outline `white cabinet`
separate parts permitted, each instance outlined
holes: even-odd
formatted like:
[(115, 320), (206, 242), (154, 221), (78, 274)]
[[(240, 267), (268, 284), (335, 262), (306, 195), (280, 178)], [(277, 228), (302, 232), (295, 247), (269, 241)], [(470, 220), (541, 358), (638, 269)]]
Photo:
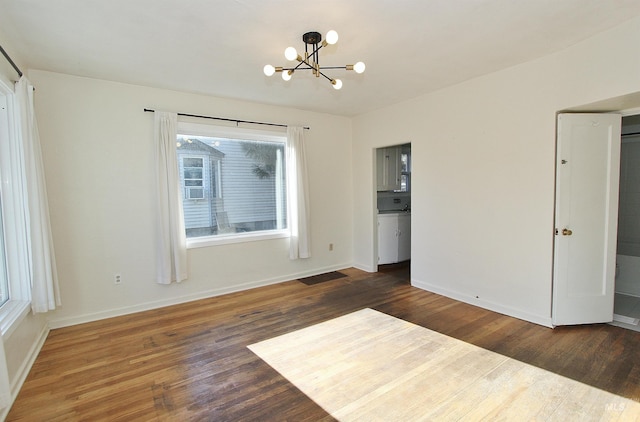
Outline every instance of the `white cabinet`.
[(411, 259), (411, 215), (406, 213), (398, 215), (398, 262), (402, 262)]
[(398, 238), (397, 234), (398, 230), (398, 223), (397, 214), (380, 214), (378, 217), (378, 264), (385, 264), (398, 262)]
[(377, 191), (397, 191), (401, 189), (401, 176), (402, 164), (401, 159), (402, 155), (401, 146), (377, 149)]
[(387, 214), (378, 214), (378, 264), (387, 264), (405, 261), (411, 259), (411, 215), (408, 213), (391, 213)]

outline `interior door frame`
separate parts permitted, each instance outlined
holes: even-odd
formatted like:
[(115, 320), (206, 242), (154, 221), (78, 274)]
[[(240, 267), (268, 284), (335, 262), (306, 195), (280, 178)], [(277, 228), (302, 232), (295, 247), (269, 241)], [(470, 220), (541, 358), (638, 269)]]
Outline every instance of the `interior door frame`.
[[(412, 144), (411, 140), (403, 142), (391, 144), (387, 144), (379, 146), (373, 146), (371, 150), (372, 152), (372, 188), (373, 196), (372, 200), (373, 226), (373, 240), (372, 238), (373, 252), (372, 262), (373, 264), (373, 271), (377, 273), (379, 265), (378, 260), (379, 255), (378, 234), (378, 228), (377, 195), (378, 195), (377, 184), (378, 167), (377, 162), (377, 150), (392, 147), (398, 147), (407, 144)], [(413, 191), (411, 183), (410, 186), (410, 193), (413, 199)], [(411, 162), (411, 166), (413, 169), (413, 161)], [(411, 161), (413, 159), (413, 151), (412, 153)], [(413, 228), (411, 228), (411, 232), (413, 232)]]

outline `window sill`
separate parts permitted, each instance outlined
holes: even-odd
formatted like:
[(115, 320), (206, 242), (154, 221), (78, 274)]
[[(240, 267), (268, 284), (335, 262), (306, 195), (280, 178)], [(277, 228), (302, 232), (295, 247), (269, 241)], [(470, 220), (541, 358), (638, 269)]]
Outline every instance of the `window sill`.
[(186, 244), (188, 249), (220, 245), (238, 243), (258, 241), (283, 238), (287, 238), (291, 235), (288, 230), (281, 230), (277, 231), (259, 232), (236, 233), (225, 235), (221, 235), (193, 238), (188, 238)]
[(0, 335), (4, 338), (9, 337), (19, 323), (30, 311), (30, 303), (27, 301), (10, 300), (0, 307)]

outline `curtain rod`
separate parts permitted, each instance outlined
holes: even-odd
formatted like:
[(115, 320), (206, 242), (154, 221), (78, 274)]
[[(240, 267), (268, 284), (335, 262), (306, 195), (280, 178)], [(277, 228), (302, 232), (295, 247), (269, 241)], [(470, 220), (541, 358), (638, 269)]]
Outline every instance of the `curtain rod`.
[(23, 75), (23, 73), (18, 67), (15, 63), (10, 57), (7, 52), (3, 49), (1, 45), (0, 46), (0, 51), (1, 51), (3, 55), (9, 63), (18, 74), (21, 78)]
[[(280, 127), (288, 127), (288, 125), (272, 123), (252, 121), (233, 119), (217, 117), (200, 115), (191, 114), (183, 113), (175, 113), (179, 116), (192, 117), (198, 118), (218, 120), (239, 123), (245, 123), (252, 124), (273, 126)], [(143, 112), (155, 112), (155, 110), (145, 108)], [(303, 129), (309, 130), (311, 127), (303, 127)]]

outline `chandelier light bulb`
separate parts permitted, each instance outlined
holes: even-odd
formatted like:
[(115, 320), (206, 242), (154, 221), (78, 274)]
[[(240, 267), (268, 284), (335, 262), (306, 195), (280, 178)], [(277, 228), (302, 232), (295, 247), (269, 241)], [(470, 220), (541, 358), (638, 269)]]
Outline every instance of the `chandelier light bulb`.
[(325, 39), (327, 43), (332, 45), (336, 43), (338, 40), (338, 34), (335, 30), (332, 30), (328, 31), (325, 37)]
[(332, 82), (333, 88), (337, 90), (340, 90), (342, 86), (342, 81), (339, 79), (334, 79)]
[(298, 56), (297, 50), (293, 47), (288, 47), (287, 49), (286, 47), (284, 54), (286, 59), (290, 61), (295, 61)]
[(263, 70), (265, 75), (268, 76), (272, 76), (275, 72), (275, 67), (269, 64), (268, 64), (264, 66)]
[(283, 71), (282, 74), (282, 79), (285, 81), (289, 81), (292, 77), (292, 73), (294, 72), (288, 71)]
[(364, 63), (362, 62), (358, 62), (354, 65), (353, 69), (356, 73), (360, 74), (364, 72), (366, 67)]

